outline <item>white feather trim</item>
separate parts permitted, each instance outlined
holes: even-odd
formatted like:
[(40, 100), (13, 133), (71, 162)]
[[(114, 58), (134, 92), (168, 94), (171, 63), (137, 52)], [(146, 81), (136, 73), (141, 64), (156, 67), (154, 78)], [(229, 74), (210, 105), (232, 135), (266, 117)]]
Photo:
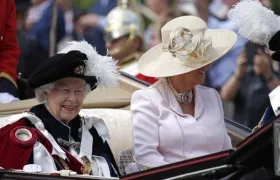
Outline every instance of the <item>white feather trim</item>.
[(88, 60), (84, 63), (86, 63), (85, 74), (87, 76), (95, 76), (98, 80), (99, 81), (97, 85), (101, 87), (109, 88), (110, 87), (114, 87), (118, 85), (118, 80), (119, 74), (116, 63), (113, 59), (112, 57), (99, 55), (96, 51), (96, 49), (87, 42), (85, 40), (81, 41), (73, 41), (69, 42), (67, 46), (61, 51), (58, 53), (68, 53), (68, 52), (73, 50), (77, 50), (87, 55)]
[(262, 5), (259, 1), (260, 0), (242, 0), (234, 6), (228, 13), (228, 17), (232, 20), (239, 29), (239, 33), (246, 38), (253, 42), (268, 45), (269, 40), (270, 40), (275, 33), (280, 29), (280, 21), (279, 16), (275, 15), (274, 12), (269, 9), (268, 9)]

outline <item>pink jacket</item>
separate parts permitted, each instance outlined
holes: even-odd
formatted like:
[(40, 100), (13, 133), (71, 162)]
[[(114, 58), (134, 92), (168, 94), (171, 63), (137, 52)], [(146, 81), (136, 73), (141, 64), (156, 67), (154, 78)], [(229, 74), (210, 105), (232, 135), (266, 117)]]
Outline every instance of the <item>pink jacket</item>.
[(185, 160), (225, 150), (232, 148), (231, 140), (227, 133), (224, 121), (224, 114), (221, 101), (219, 95), (214, 89), (198, 85), (195, 88), (195, 113), (194, 117), (187, 114), (183, 114), (181, 109), (176, 99), (166, 81), (162, 79), (157, 82), (153, 85), (145, 89), (139, 90), (134, 93), (132, 97), (131, 107), (133, 128), (133, 136), (135, 159), (137, 164), (143, 166), (154, 167)]

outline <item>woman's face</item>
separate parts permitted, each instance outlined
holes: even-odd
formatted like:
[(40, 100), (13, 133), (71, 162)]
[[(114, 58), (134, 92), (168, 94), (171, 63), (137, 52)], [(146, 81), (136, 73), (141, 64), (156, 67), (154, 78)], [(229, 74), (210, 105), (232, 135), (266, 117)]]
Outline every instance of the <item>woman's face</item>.
[(205, 79), (206, 71), (207, 71), (210, 66), (211, 68), (212, 63), (195, 70), (184, 74), (178, 75), (178, 81), (180, 81), (182, 85), (187, 84), (191, 86), (192, 87), (197, 86), (195, 85), (203, 84)]
[(63, 78), (63, 79), (56, 81), (53, 89), (46, 93), (47, 100), (47, 104), (46, 105), (51, 114), (58, 120), (60, 120), (66, 124), (78, 115), (83, 103), (83, 101), (86, 95), (85, 89), (85, 85), (86, 85), (84, 80), (76, 78)]

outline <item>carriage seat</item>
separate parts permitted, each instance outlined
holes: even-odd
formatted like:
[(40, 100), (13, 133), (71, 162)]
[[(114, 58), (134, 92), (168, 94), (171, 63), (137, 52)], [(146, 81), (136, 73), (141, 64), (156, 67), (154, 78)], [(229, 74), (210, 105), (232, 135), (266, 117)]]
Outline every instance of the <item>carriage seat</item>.
[[(82, 109), (80, 114), (84, 114), (101, 118), (104, 120), (109, 132), (110, 136), (110, 140), (108, 140), (108, 143), (111, 149), (115, 159), (116, 163), (120, 166), (120, 161), (119, 163), (120, 155), (124, 152), (126, 152), (132, 149), (132, 131), (131, 114), (129, 110), (116, 109), (102, 108), (95, 108), (91, 109)], [(0, 117), (0, 128), (6, 125), (10, 116)]]
[(108, 141), (116, 162), (118, 164), (121, 175), (125, 175), (125, 169), (129, 163), (134, 162), (133, 155), (132, 146), (133, 148), (132, 139), (132, 132), (131, 113), (129, 110), (117, 109), (95, 108), (93, 109), (82, 109), (81, 112), (90, 116), (94, 116), (100, 118), (104, 120), (109, 132), (110, 136), (110, 140)]

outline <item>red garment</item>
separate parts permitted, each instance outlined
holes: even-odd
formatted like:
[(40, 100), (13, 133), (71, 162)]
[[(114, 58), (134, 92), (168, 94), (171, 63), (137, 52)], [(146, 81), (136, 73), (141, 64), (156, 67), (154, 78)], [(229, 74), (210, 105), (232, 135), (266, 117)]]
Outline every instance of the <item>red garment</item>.
[(17, 122), (10, 125), (8, 125), (3, 128), (1, 128), (0, 135), (0, 164), (1, 167), (9, 169), (12, 168), (22, 169), (24, 165), (26, 165), (30, 156), (32, 155), (33, 147), (35, 143), (36, 138), (32, 132), (33, 139), (32, 137), (27, 143), (21, 142), (23, 141), (19, 142), (14, 141), (14, 137), (12, 137), (12, 133), (16, 132), (13, 129), (24, 126), (25, 124), (24, 120), (20, 120), (22, 121), (17, 121)]
[(140, 73), (137, 75), (136, 76), (136, 77), (142, 80), (151, 84), (154, 84), (158, 79), (153, 77), (149, 77), (144, 75)]
[[(23, 169), (24, 166), (29, 163), (28, 160), (33, 154), (33, 148), (36, 141), (40, 142), (45, 146), (49, 153), (53, 152), (52, 151), (52, 146), (48, 139), (36, 128), (27, 127), (24, 118), (14, 123), (7, 125), (0, 129), (0, 167), (7, 169)], [(82, 164), (73, 156), (70, 153), (63, 149), (65, 151), (67, 159), (65, 162), (70, 169), (78, 173), (78, 174), (82, 174), (81, 170)], [(32, 134), (32, 138), (26, 141), (22, 141), (16, 138), (15, 133), (18, 128), (24, 128), (29, 130)], [(53, 155), (54, 160), (62, 167), (64, 167), (57, 155)]]
[(16, 8), (14, 2), (14, 0), (0, 0), (0, 76), (4, 76), (15, 84), (17, 77), (16, 68), (17, 70), (18, 60), (20, 52), (17, 41), (16, 32)]

